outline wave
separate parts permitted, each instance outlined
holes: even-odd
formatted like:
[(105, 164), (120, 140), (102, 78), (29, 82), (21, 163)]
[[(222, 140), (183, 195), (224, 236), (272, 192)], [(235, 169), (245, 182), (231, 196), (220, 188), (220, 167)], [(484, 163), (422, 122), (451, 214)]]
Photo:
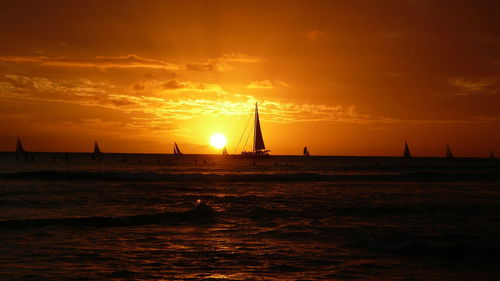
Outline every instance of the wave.
[(215, 218), (215, 211), (210, 207), (204, 203), (200, 203), (194, 208), (190, 210), (181, 212), (169, 212), (146, 215), (138, 215), (115, 217), (95, 216), (89, 217), (51, 218), (33, 219), (0, 221), (0, 229), (18, 229), (35, 228), (51, 226), (80, 227), (117, 227), (134, 226), (154, 224), (167, 224), (172, 225), (188, 223), (200, 223), (213, 222)]
[(35, 171), (0, 174), (0, 179), (25, 180), (66, 181), (126, 181), (159, 182), (163, 181), (172, 182), (281, 182), (304, 181), (324, 181), (328, 182), (345, 181), (376, 182), (500, 182), (500, 172), (415, 172), (384, 174), (331, 174), (308, 172), (270, 173), (169, 173), (143, 172), (111, 171), (60, 171), (48, 170), (46, 171)]
[(475, 243), (462, 243), (458, 242), (436, 243), (432, 241), (425, 241), (413, 240), (405, 241), (390, 239), (392, 240), (384, 239), (371, 239), (364, 241), (364, 247), (372, 251), (396, 253), (419, 256), (445, 256), (452, 257), (475, 256), (493, 256), (498, 257), (499, 255), (500, 245), (475, 245)]

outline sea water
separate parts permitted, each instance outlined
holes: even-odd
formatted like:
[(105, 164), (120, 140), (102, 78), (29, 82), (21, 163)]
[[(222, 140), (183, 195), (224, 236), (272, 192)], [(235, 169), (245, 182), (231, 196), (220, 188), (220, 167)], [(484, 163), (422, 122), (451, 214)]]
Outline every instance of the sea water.
[(261, 159), (216, 155), (197, 155), (93, 154), (36, 153), (25, 154), (3, 153), (0, 157), (0, 280), (343, 280), (500, 280), (500, 162), (493, 159), (462, 159), (366, 157), (313, 157), (277, 156)]

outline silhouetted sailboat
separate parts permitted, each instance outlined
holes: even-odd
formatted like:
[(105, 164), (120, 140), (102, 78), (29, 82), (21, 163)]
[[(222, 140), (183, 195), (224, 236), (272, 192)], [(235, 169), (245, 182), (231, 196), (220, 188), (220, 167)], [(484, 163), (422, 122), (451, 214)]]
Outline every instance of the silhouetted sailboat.
[(310, 154), (306, 145), (303, 149), (303, 155), (306, 156), (310, 156)]
[(98, 144), (96, 140), (95, 143), (94, 148), (94, 152), (92, 153), (96, 154), (100, 154), (102, 153)]
[(222, 151), (222, 155), (228, 155), (228, 153), (226, 147), (224, 147)]
[(405, 145), (403, 158), (412, 158), (407, 142), (405, 142)]
[(495, 159), (496, 158), (493, 152), (493, 150), (490, 150), (490, 157), (491, 159)]
[(266, 150), (264, 142), (261, 128), (260, 123), (258, 111), (258, 106), (256, 102), (255, 106), (254, 133), (254, 137), (253, 150), (250, 152), (244, 151), (243, 150), (242, 155), (263, 156), (268, 156), (269, 154), (269, 150)]
[(17, 153), (21, 153), (25, 152), (20, 139), (18, 136), (16, 144), (16, 151)]
[(183, 154), (180, 150), (176, 142), (174, 142), (174, 147), (173, 154), (176, 155), (181, 155)]
[(455, 158), (454, 157), (454, 155), (453, 155), (449, 145), (447, 144), (446, 158), (451, 159)]

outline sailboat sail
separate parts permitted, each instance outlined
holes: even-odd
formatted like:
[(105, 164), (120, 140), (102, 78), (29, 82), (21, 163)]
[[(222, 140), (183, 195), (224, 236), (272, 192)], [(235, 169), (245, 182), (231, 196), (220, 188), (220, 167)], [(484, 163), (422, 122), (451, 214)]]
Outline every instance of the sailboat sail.
[(306, 156), (310, 156), (310, 154), (306, 145), (303, 149), (303, 155)]
[(410, 158), (413, 156), (411, 156), (409, 148), (407, 142), (405, 142), (404, 156), (402, 157), (406, 158)]
[(228, 155), (228, 153), (226, 147), (224, 147), (222, 151), (222, 155)]
[(454, 157), (448, 144), (447, 143), (447, 147), (446, 158), (451, 159), (455, 158)]
[(177, 143), (174, 142), (174, 150), (173, 154), (178, 155), (182, 154), (177, 144)]
[[(264, 142), (261, 128), (260, 123), (258, 111), (258, 105), (256, 102), (255, 106), (254, 127), (254, 138), (253, 147), (252, 151), (242, 151), (242, 155), (251, 156), (269, 156), (269, 150), (266, 150), (266, 148)], [(242, 139), (245, 134), (246, 130), (246, 126), (241, 139), (240, 140)], [(251, 134), (251, 130), (250, 129), (247, 139), (247, 141)], [(243, 150), (246, 146), (246, 140), (244, 145), (243, 146)], [(237, 148), (239, 144), (240, 143), (238, 143)]]
[(100, 148), (97, 142), (98, 141), (95, 141), (94, 150), (94, 154), (100, 154), (101, 152)]
[(25, 152), (20, 139), (18, 136), (16, 144), (16, 152), (19, 153)]
[(262, 134), (259, 118), (258, 111), (258, 107), (256, 102), (255, 113), (255, 123), (254, 130), (255, 128), (254, 135), (254, 152), (265, 149), (265, 146)]
[(495, 159), (496, 158), (492, 150), (490, 150), (490, 157), (491, 159)]

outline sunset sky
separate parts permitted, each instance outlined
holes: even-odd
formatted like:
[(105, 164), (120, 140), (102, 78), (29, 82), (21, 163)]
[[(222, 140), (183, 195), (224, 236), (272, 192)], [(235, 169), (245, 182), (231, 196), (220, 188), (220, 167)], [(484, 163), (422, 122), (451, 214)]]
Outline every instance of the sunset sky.
[(232, 153), (253, 110), (254, 103), (258, 101), (265, 142), (272, 154), (300, 154), (304, 145), (315, 155), (401, 155), (406, 140), (415, 156), (443, 156), (448, 142), (457, 156), (487, 156), (490, 149), (500, 154), (500, 1), (438, 1), (416, 0), (372, 1), (64, 1), (1, 1), (0, 9), (0, 151), (12, 151), (19, 135), (27, 151), (91, 151), (96, 139), (104, 152), (171, 153), (174, 140), (187, 153), (221, 153), (208, 145), (212, 133), (221, 132), (228, 138), (228, 151)]

